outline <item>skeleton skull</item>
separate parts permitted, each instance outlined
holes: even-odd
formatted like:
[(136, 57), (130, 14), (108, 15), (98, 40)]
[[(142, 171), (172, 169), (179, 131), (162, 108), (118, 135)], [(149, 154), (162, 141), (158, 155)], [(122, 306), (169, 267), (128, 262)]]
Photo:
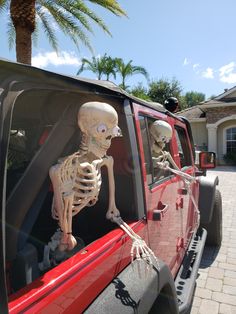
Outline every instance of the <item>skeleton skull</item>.
[(81, 106), (78, 115), (78, 124), (85, 138), (84, 139), (88, 151), (92, 153), (99, 158), (104, 157), (111, 144), (112, 137), (121, 136), (121, 131), (118, 125), (118, 116), (114, 108), (110, 105), (106, 103), (98, 102), (87, 102)]
[(151, 142), (152, 152), (157, 155), (159, 155), (159, 154), (164, 147), (166, 143), (167, 143), (171, 140), (172, 136), (172, 129), (169, 123), (166, 122), (161, 120), (157, 120), (153, 122), (149, 128), (149, 129), (151, 136)]

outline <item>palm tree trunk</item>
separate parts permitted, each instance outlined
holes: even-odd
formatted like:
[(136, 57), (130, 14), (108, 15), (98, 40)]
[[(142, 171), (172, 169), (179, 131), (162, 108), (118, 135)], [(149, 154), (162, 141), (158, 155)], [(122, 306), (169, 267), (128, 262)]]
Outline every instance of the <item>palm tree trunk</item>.
[(18, 25), (15, 29), (16, 33), (16, 58), (17, 62), (18, 62), (31, 65), (32, 49), (32, 43), (31, 32), (27, 29), (23, 27), (19, 26)]
[(125, 84), (125, 76), (122, 76), (122, 82), (121, 86), (122, 84), (122, 89), (124, 89), (124, 91), (126, 87)]
[(22, 63), (31, 64), (32, 48), (32, 40), (31, 36), (35, 29), (35, 0), (11, 0), (10, 8), (10, 12), (12, 21), (15, 28), (16, 38), (16, 55), (17, 61)]

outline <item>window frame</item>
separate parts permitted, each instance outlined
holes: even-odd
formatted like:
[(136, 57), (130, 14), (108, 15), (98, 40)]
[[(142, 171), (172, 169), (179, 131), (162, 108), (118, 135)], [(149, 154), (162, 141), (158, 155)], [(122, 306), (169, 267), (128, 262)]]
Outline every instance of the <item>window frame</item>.
[[(169, 180), (175, 176), (172, 172), (169, 172), (169, 174), (160, 179), (155, 180), (154, 171), (154, 166), (152, 160), (152, 156), (150, 142), (150, 133), (148, 127), (148, 119), (155, 121), (155, 120), (159, 120), (166, 121), (166, 119), (162, 119), (162, 117), (152, 116), (151, 115), (147, 113), (142, 111), (138, 111), (138, 121), (140, 129), (141, 131), (140, 118), (142, 116), (145, 120), (145, 124), (147, 137), (148, 149), (149, 160), (151, 164), (150, 166), (152, 179), (152, 183), (148, 182), (148, 178), (147, 167), (145, 166), (146, 179), (147, 185), (149, 188), (151, 190), (157, 186), (168, 180)], [(168, 143), (169, 149), (169, 151), (173, 157), (173, 153), (172, 140)], [(143, 137), (141, 133), (141, 135), (142, 145), (144, 157), (145, 161), (146, 161), (145, 157), (146, 157), (145, 151)]]
[[(179, 157), (179, 161), (181, 170), (184, 169), (186, 169), (192, 166), (192, 156), (188, 153), (189, 151), (188, 146), (189, 148), (189, 144), (188, 141), (189, 141), (185, 128), (179, 125), (175, 125), (174, 128), (175, 131), (174, 132), (176, 139), (178, 155), (180, 152), (178, 143), (179, 145), (180, 143), (183, 154), (185, 164), (183, 165), (182, 166), (180, 154)], [(181, 136), (184, 135), (184, 137)], [(180, 132), (177, 131), (179, 130)], [(185, 140), (187, 141), (184, 141)]]
[[(227, 150), (227, 142), (236, 142), (236, 140), (227, 140), (227, 132), (228, 130), (232, 130), (232, 129), (236, 128), (236, 125), (233, 125), (224, 129), (225, 137), (224, 150), (224, 154), (230, 154), (235, 152), (229, 152)], [(236, 149), (235, 151), (236, 154)]]

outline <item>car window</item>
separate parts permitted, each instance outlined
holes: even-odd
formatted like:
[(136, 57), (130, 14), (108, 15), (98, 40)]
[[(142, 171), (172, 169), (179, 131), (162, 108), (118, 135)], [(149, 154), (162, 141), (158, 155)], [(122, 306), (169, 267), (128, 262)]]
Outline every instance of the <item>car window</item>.
[(177, 143), (179, 156), (180, 160), (181, 168), (188, 166), (191, 166), (192, 163), (191, 158), (190, 152), (188, 146), (188, 141), (185, 130), (182, 128), (178, 126), (175, 127), (175, 132)]
[[(170, 171), (161, 169), (157, 166), (156, 159), (158, 157), (151, 148), (151, 136), (149, 130), (150, 125), (157, 119), (139, 115), (139, 120), (141, 132), (142, 139), (143, 149), (145, 160), (146, 177), (148, 185), (151, 186), (156, 183), (163, 180), (171, 175)], [(165, 145), (164, 150), (168, 152), (172, 152), (170, 150), (170, 145), (169, 143)]]

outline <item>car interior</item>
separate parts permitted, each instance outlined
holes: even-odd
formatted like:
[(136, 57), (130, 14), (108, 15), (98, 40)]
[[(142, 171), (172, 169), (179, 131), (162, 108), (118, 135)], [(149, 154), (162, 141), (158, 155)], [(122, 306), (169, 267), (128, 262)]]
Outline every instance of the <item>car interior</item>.
[[(107, 154), (114, 157), (114, 170), (116, 190), (116, 204), (121, 213), (122, 218), (127, 221), (135, 219), (135, 211), (136, 201), (134, 193), (134, 174), (133, 163), (126, 119), (123, 107), (123, 100), (117, 98), (97, 95), (93, 93), (67, 92), (68, 91), (38, 89), (23, 92), (17, 99), (13, 111), (11, 128), (9, 134), (7, 169), (7, 177), (6, 234), (6, 253), (8, 269), (9, 291), (10, 295), (30, 283), (42, 274), (38, 266), (43, 257), (44, 247), (58, 228), (58, 222), (51, 217), (51, 211), (53, 191), (48, 172), (49, 168), (56, 163), (59, 158), (64, 157), (78, 150), (81, 137), (81, 133), (77, 124), (77, 113), (80, 106), (87, 101), (100, 101), (107, 102), (115, 108), (119, 117), (119, 126), (122, 131), (122, 137), (114, 138)], [(80, 246), (73, 254), (118, 226), (106, 219), (106, 212), (108, 208), (108, 181), (106, 169), (102, 167), (102, 185), (97, 203), (93, 206), (82, 209), (80, 213), (73, 217), (73, 235), (79, 239)]]

